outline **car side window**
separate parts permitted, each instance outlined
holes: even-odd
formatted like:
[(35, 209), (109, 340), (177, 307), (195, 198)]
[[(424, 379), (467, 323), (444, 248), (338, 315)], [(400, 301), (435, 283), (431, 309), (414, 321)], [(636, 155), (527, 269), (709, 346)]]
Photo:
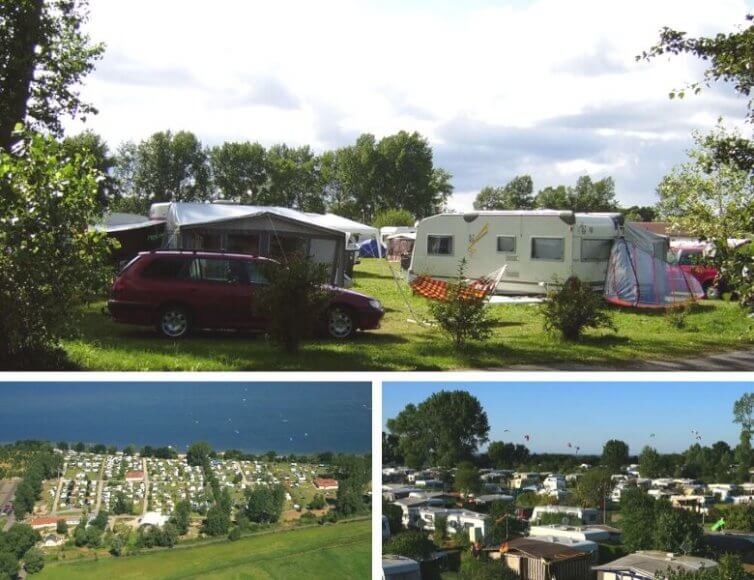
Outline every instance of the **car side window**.
[(197, 258), (192, 261), (189, 273), (192, 280), (225, 283), (237, 281), (233, 276), (230, 270), (228, 259), (217, 259)]
[(243, 262), (246, 269), (246, 283), (261, 285), (266, 285), (270, 283), (265, 274), (261, 263), (254, 261), (247, 262)]
[(161, 279), (178, 279), (186, 277), (188, 261), (178, 257), (168, 257), (164, 256), (156, 258), (146, 265), (141, 272), (141, 276), (146, 278)]

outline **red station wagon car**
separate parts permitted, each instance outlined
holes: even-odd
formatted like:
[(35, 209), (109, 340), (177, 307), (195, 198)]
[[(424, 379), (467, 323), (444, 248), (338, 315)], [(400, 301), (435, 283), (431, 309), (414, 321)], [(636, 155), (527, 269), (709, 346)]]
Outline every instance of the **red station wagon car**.
[(705, 246), (702, 244), (683, 244), (675, 247), (671, 249), (671, 260), (678, 264), (682, 270), (694, 276), (702, 286), (705, 292), (706, 298), (717, 298), (720, 296), (718, 275), (718, 269), (710, 264), (704, 257), (704, 250)]
[[(261, 266), (274, 261), (249, 255), (217, 252), (157, 250), (138, 254), (116, 277), (108, 302), (108, 311), (117, 322), (140, 325), (154, 325), (161, 334), (170, 338), (181, 338), (194, 329), (238, 329), (261, 330), (266, 327), (266, 319), (253, 309), (255, 291), (267, 283)], [(384, 311), (379, 301), (357, 292), (336, 288), (323, 323), (328, 336), (339, 339), (350, 338), (358, 329), (365, 330), (378, 328)]]

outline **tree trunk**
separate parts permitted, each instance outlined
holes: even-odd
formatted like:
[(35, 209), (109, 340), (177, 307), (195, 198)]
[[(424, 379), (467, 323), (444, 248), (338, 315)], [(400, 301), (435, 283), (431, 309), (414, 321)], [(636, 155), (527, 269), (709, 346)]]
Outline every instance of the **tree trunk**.
[(44, 0), (20, 0), (19, 4), (9, 17), (14, 21), (10, 28), (13, 30), (11, 37), (7, 39), (8, 65), (0, 85), (0, 147), (8, 151), (13, 144), (14, 139), (12, 134), (16, 124), (25, 120), (36, 63), (35, 50), (41, 39), (42, 19)]

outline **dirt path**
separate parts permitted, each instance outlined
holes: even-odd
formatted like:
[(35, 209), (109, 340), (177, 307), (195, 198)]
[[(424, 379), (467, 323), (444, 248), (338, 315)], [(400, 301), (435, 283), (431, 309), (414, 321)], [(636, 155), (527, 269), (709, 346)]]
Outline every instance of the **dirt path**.
[[(12, 478), (14, 479), (0, 481), (0, 507), (12, 502), (14, 498), (17, 486), (21, 482), (20, 478)], [(6, 530), (10, 528), (15, 522), (15, 515), (12, 510), (8, 515), (5, 525)]]
[(668, 372), (675, 371), (698, 372), (709, 372), (754, 371), (754, 350), (749, 349), (711, 355), (667, 361), (635, 361), (623, 363), (590, 365), (585, 363), (549, 363), (541, 365), (514, 365), (503, 367), (482, 369), (489, 371), (600, 371), (643, 372)]

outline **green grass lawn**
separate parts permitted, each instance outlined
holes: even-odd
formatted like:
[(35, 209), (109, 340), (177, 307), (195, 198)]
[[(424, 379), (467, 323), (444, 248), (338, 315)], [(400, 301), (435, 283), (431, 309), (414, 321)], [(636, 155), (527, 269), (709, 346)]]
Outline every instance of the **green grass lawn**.
[(204, 578), (281, 580), (295, 577), (358, 579), (369, 578), (371, 573), (371, 522), (367, 520), (249, 537), (237, 541), (159, 551), (154, 553), (120, 558), (109, 557), (93, 561), (64, 563), (56, 562), (48, 563), (38, 578), (49, 578), (57, 580), (100, 578), (137, 579), (146, 578), (155, 579)]
[[(361, 333), (355, 340), (344, 342), (324, 340), (310, 342), (295, 356), (285, 355), (260, 336), (237, 333), (203, 333), (178, 342), (160, 338), (153, 329), (115, 324), (101, 312), (103, 304), (94, 305), (87, 311), (78, 337), (64, 341), (64, 347), (73, 365), (84, 370), (129, 370), (234, 371), (257, 370), (291, 371), (360, 370), (440, 370), (472, 368), (492, 368), (517, 364), (580, 363), (625, 365), (637, 360), (695, 357), (710, 353), (741, 348), (754, 344), (754, 324), (736, 304), (723, 301), (704, 301), (688, 316), (685, 329), (674, 329), (662, 313), (614, 310), (618, 331), (590, 331), (580, 344), (567, 343), (544, 333), (538, 305), (490, 305), (497, 323), (493, 337), (486, 343), (472, 346), (466, 353), (456, 353), (437, 328), (429, 328), (408, 322), (411, 315), (384, 261), (371, 259), (357, 266), (353, 288), (378, 298), (388, 310), (380, 330)], [(419, 318), (427, 316), (427, 301), (413, 296), (409, 299)]]

